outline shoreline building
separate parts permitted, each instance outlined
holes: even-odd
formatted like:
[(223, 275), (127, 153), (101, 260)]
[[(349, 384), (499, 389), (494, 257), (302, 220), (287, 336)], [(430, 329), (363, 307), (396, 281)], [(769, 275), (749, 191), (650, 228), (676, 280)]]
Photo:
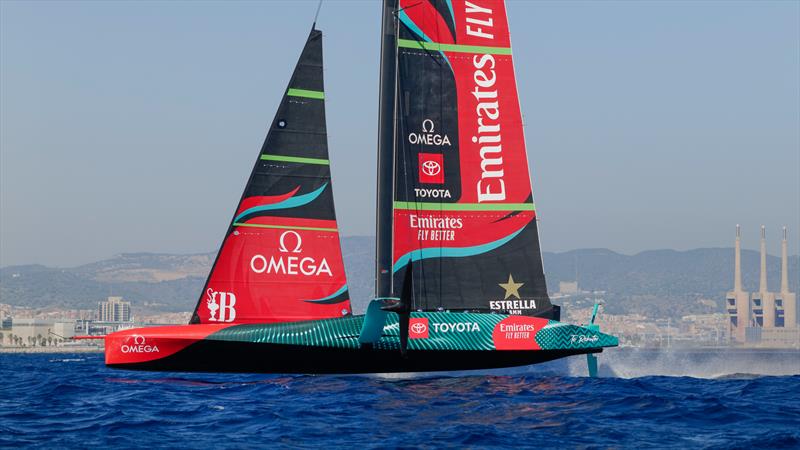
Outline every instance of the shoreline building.
[(738, 343), (786, 346), (800, 346), (800, 330), (797, 323), (797, 308), (796, 295), (789, 291), (788, 278), (788, 256), (787, 229), (783, 226), (781, 285), (780, 292), (770, 292), (768, 288), (767, 272), (766, 235), (765, 227), (761, 226), (760, 259), (760, 275), (759, 290), (752, 293), (745, 291), (742, 285), (741, 268), (741, 236), (739, 224), (736, 230), (734, 268), (734, 289), (726, 294), (726, 311), (729, 317), (729, 330), (731, 339)]
[(92, 334), (96, 333), (103, 334), (107, 334), (124, 329), (134, 328), (134, 319), (131, 313), (131, 303), (123, 300), (123, 297), (109, 296), (106, 301), (98, 303), (97, 321), (90, 324), (86, 324), (87, 333)]
[(130, 302), (123, 301), (122, 297), (109, 296), (106, 302), (98, 302), (98, 322), (131, 322), (131, 313)]

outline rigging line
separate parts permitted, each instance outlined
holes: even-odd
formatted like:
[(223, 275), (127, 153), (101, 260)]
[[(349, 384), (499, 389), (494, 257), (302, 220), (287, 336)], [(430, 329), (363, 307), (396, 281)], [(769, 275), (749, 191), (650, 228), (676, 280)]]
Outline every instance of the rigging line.
[(397, 16), (399, 12), (412, 8), (419, 5), (423, 3), (423, 1), (420, 1), (412, 5), (406, 6), (408, 7), (401, 8), (397, 10), (393, 13), (396, 17)]
[[(422, 46), (422, 49), (426, 54), (429, 57), (439, 66), (443, 66), (443, 64), (439, 61), (437, 59), (433, 51), (429, 49)], [(404, 23), (403, 22), (399, 22), (400, 26), (401, 25), (413, 35), (416, 35), (410, 27)], [(419, 42), (425, 42), (418, 39), (414, 39)], [(413, 5), (411, 6), (415, 6), (417, 5)]]
[(316, 10), (313, 22), (312, 29), (314, 29), (320, 12), (323, 0), (319, 0)]

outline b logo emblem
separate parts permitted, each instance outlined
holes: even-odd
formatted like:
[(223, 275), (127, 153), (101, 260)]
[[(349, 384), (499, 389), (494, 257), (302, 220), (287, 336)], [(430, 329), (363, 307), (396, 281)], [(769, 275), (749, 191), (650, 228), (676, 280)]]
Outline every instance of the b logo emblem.
[[(227, 292), (217, 292), (210, 288), (207, 291), (207, 306), (210, 316), (208, 321), (217, 322), (232, 322), (236, 317), (236, 312), (235, 307), (236, 301), (236, 297), (233, 293)], [(217, 312), (219, 312), (219, 316), (217, 318)]]

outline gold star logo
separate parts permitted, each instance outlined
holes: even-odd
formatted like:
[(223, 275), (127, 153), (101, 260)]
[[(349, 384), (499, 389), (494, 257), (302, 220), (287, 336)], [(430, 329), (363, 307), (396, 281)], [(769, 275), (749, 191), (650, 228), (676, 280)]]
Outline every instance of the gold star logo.
[(505, 290), (505, 295), (504, 300), (508, 299), (509, 297), (514, 296), (518, 299), (522, 299), (521, 298), (518, 291), (520, 287), (524, 285), (524, 283), (515, 283), (513, 278), (511, 274), (509, 274), (508, 283), (500, 283), (499, 286)]

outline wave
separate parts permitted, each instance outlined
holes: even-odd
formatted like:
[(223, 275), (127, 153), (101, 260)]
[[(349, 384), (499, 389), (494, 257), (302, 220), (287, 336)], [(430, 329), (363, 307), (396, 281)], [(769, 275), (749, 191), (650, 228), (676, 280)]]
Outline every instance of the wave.
[[(263, 446), (301, 448), (336, 447), (646, 447), (667, 448), (792, 447), (800, 444), (800, 376), (764, 376), (748, 371), (720, 371), (706, 378), (664, 375), (661, 365), (680, 360), (692, 365), (701, 356), (659, 356), (637, 353), (612, 356), (613, 350), (600, 355), (615, 371), (645, 375), (628, 378), (587, 378), (571, 373), (573, 362), (579, 375), (585, 374), (585, 358), (571, 358), (567, 363), (476, 373), (460, 373), (353, 376), (186, 374), (112, 371), (103, 365), (102, 355), (87, 356), (81, 361), (56, 362), (43, 355), (3, 355), (0, 365), (0, 447), (66, 448), (109, 447), (253, 448)], [(651, 365), (635, 370), (630, 364)]]

